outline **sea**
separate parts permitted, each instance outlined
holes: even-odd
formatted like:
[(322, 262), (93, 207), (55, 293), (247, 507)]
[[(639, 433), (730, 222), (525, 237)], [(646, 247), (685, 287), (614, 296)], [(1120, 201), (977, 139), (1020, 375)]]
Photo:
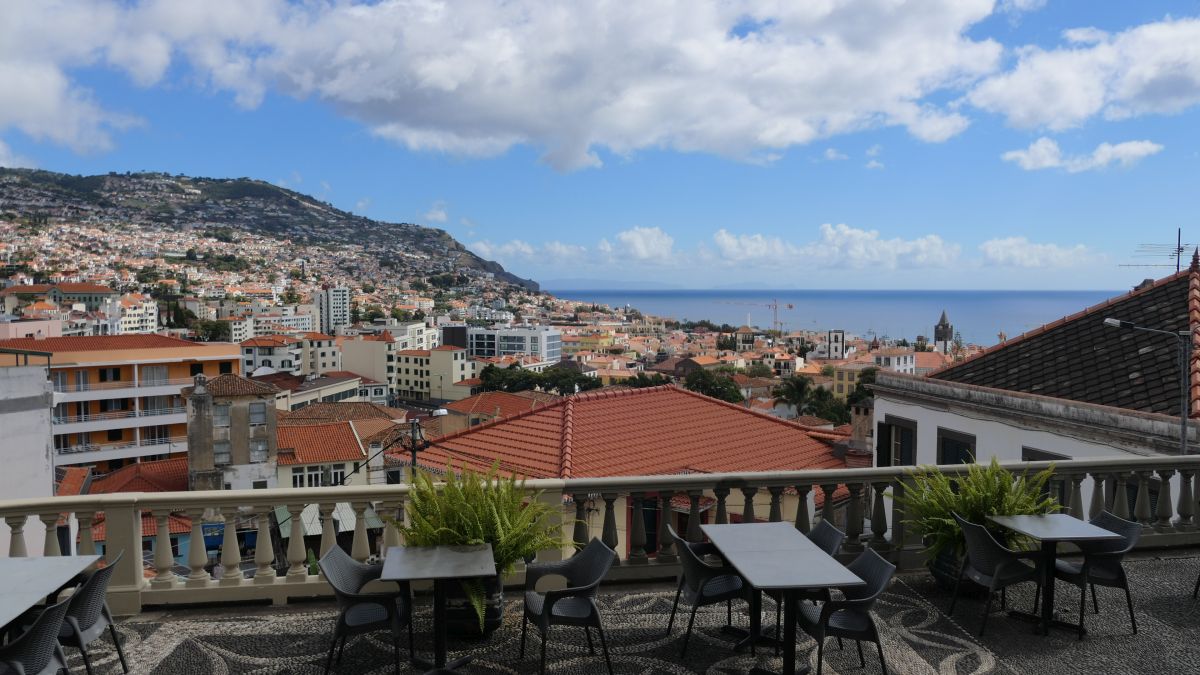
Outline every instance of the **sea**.
[(778, 318), (785, 331), (842, 329), (853, 335), (913, 340), (919, 335), (932, 339), (933, 328), (943, 312), (966, 343), (988, 346), (997, 343), (1001, 331), (1011, 338), (1120, 294), (1124, 291), (1049, 291), (879, 290), (549, 290), (556, 297), (617, 307), (632, 307), (645, 314), (680, 320), (706, 320), (738, 326), (745, 324), (765, 329), (773, 327), (772, 303), (778, 303)]

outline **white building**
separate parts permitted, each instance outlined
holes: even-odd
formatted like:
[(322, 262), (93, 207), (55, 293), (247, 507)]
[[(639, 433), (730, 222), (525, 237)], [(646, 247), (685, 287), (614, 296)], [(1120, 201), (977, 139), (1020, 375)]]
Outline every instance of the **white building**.
[[(4, 435), (4, 443), (0, 443), (0, 462), (5, 468), (0, 474), (0, 492), (6, 499), (43, 498), (54, 495), (54, 455), (51, 442), (52, 437), (51, 416), (53, 396), (46, 357), (8, 356), (5, 360), (19, 359), (22, 365), (0, 367), (0, 427)], [(26, 524), (24, 540), (27, 551), (36, 555), (42, 550), (44, 531), (37, 519), (30, 519)], [(10, 536), (0, 537), (0, 557), (8, 557), (10, 543)]]
[(128, 294), (112, 302), (109, 311), (110, 316), (118, 317), (116, 334), (153, 333), (159, 329), (159, 312), (157, 302), (149, 296), (140, 294)]
[(916, 359), (914, 350), (899, 348), (891, 348), (877, 351), (872, 354), (875, 366), (883, 370), (906, 374), (916, 374)]
[(535, 357), (540, 361), (558, 362), (561, 358), (562, 348), (562, 333), (556, 328), (545, 326), (527, 326), (481, 328), (471, 326), (467, 331), (469, 357), (491, 357), (527, 354)]
[(315, 299), (320, 321), (320, 332), (332, 335), (336, 334), (337, 329), (350, 324), (351, 296), (350, 289), (343, 287), (325, 287), (315, 293)]

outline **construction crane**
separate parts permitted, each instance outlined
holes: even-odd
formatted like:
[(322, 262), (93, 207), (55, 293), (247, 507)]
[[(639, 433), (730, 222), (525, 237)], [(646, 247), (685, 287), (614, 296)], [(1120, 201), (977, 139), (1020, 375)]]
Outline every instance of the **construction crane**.
[[(794, 304), (790, 303), (785, 303), (781, 304), (776, 298), (769, 303), (765, 303), (741, 301), (718, 301), (722, 304), (742, 305), (745, 306), (764, 307), (772, 310), (772, 329), (782, 335), (783, 331), (783, 325), (779, 317), (779, 312), (781, 308), (785, 310), (794, 310)], [(749, 323), (749, 315), (746, 322)]]

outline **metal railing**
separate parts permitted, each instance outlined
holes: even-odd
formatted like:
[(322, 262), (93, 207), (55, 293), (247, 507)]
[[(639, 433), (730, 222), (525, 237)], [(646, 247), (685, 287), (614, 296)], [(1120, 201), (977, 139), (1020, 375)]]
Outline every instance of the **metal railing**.
[(61, 454), (68, 454), (99, 451), (121, 450), (142, 447), (156, 447), (166, 445), (187, 444), (187, 436), (174, 436), (165, 438), (151, 439), (143, 439), (139, 442), (132, 441), (113, 443), (93, 444), (95, 443), (79, 444), (60, 448), (56, 451)]
[(181, 387), (193, 384), (193, 378), (175, 378), (171, 379), (143, 379), (135, 383), (131, 380), (88, 383), (55, 382), (54, 391), (60, 393), (71, 393), (93, 391), (105, 391), (119, 389), (127, 389), (172, 386), (177, 386)]
[(87, 422), (102, 421), (140, 417), (147, 417), (186, 413), (186, 407), (178, 406), (174, 407), (147, 409), (138, 411), (130, 410), (122, 410), (70, 416), (55, 416), (51, 419), (53, 424), (69, 424)]
[[(77, 528), (70, 539), (79, 554), (97, 551), (94, 534), (97, 521), (103, 518), (106, 554), (142, 549), (143, 538), (153, 539), (155, 575), (145, 580), (140, 558), (126, 555), (114, 578), (109, 601), (119, 614), (137, 613), (143, 605), (266, 599), (282, 602), (290, 598), (329, 594), (328, 586), (305, 565), (309, 547), (320, 556), (336, 543), (334, 510), (354, 512), (351, 556), (361, 561), (403, 541), (391, 517), (402, 523), (408, 484), (156, 493), (131, 493), (0, 501), (0, 516), (8, 527), (10, 556), (27, 554), (26, 525), (42, 522), (44, 555), (61, 555), (59, 530), (63, 514), (73, 514)], [(682, 534), (691, 541), (701, 540), (700, 522), (786, 521), (805, 533), (819, 520), (831, 520), (846, 532), (845, 555), (852, 556), (866, 547), (878, 550), (907, 570), (925, 564), (920, 542), (914, 541), (889, 493), (908, 488), (912, 481), (905, 467), (757, 473), (693, 474), (527, 481), (530, 496), (553, 506), (561, 519), (565, 546), (538, 553), (541, 560), (557, 560), (596, 536), (619, 553), (610, 577), (627, 580), (671, 577), (678, 572), (676, 552), (665, 526), (686, 524)], [(1009, 463), (1006, 467), (1021, 472), (1053, 467), (1064, 512), (1083, 520), (1106, 510), (1144, 525), (1139, 548), (1200, 544), (1196, 520), (1200, 456), (1165, 457)], [(190, 545), (184, 574), (176, 574), (169, 524), (182, 518), (189, 523), (191, 543), (203, 542), (205, 529), (220, 531), (221, 543), (215, 550), (225, 571), (220, 579), (212, 579), (205, 545)], [(952, 477), (966, 472), (966, 464), (939, 468)], [(309, 537), (290, 535), (303, 530), (305, 519), (317, 530)], [(371, 530), (366, 523), (376, 515), (385, 517), (382, 526)], [(246, 548), (247, 532), (257, 538), (253, 552)], [(155, 523), (155, 531), (142, 531), (143, 521)], [(520, 569), (508, 582), (523, 582)], [(654, 522), (652, 537), (646, 521)]]

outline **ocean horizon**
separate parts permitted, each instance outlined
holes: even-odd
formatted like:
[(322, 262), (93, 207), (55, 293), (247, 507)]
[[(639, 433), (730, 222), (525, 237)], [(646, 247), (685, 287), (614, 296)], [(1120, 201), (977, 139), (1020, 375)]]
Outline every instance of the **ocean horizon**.
[(856, 335), (914, 340), (919, 334), (930, 338), (943, 310), (965, 342), (983, 345), (995, 344), (1001, 331), (1011, 338), (1126, 292), (1110, 290), (797, 290), (746, 290), (618, 289), (560, 290), (545, 288), (555, 296), (584, 303), (595, 303), (618, 307), (630, 306), (646, 314), (678, 320), (704, 320), (738, 326), (745, 324), (766, 329), (772, 326), (771, 302), (779, 301), (779, 319), (785, 331), (841, 329)]

